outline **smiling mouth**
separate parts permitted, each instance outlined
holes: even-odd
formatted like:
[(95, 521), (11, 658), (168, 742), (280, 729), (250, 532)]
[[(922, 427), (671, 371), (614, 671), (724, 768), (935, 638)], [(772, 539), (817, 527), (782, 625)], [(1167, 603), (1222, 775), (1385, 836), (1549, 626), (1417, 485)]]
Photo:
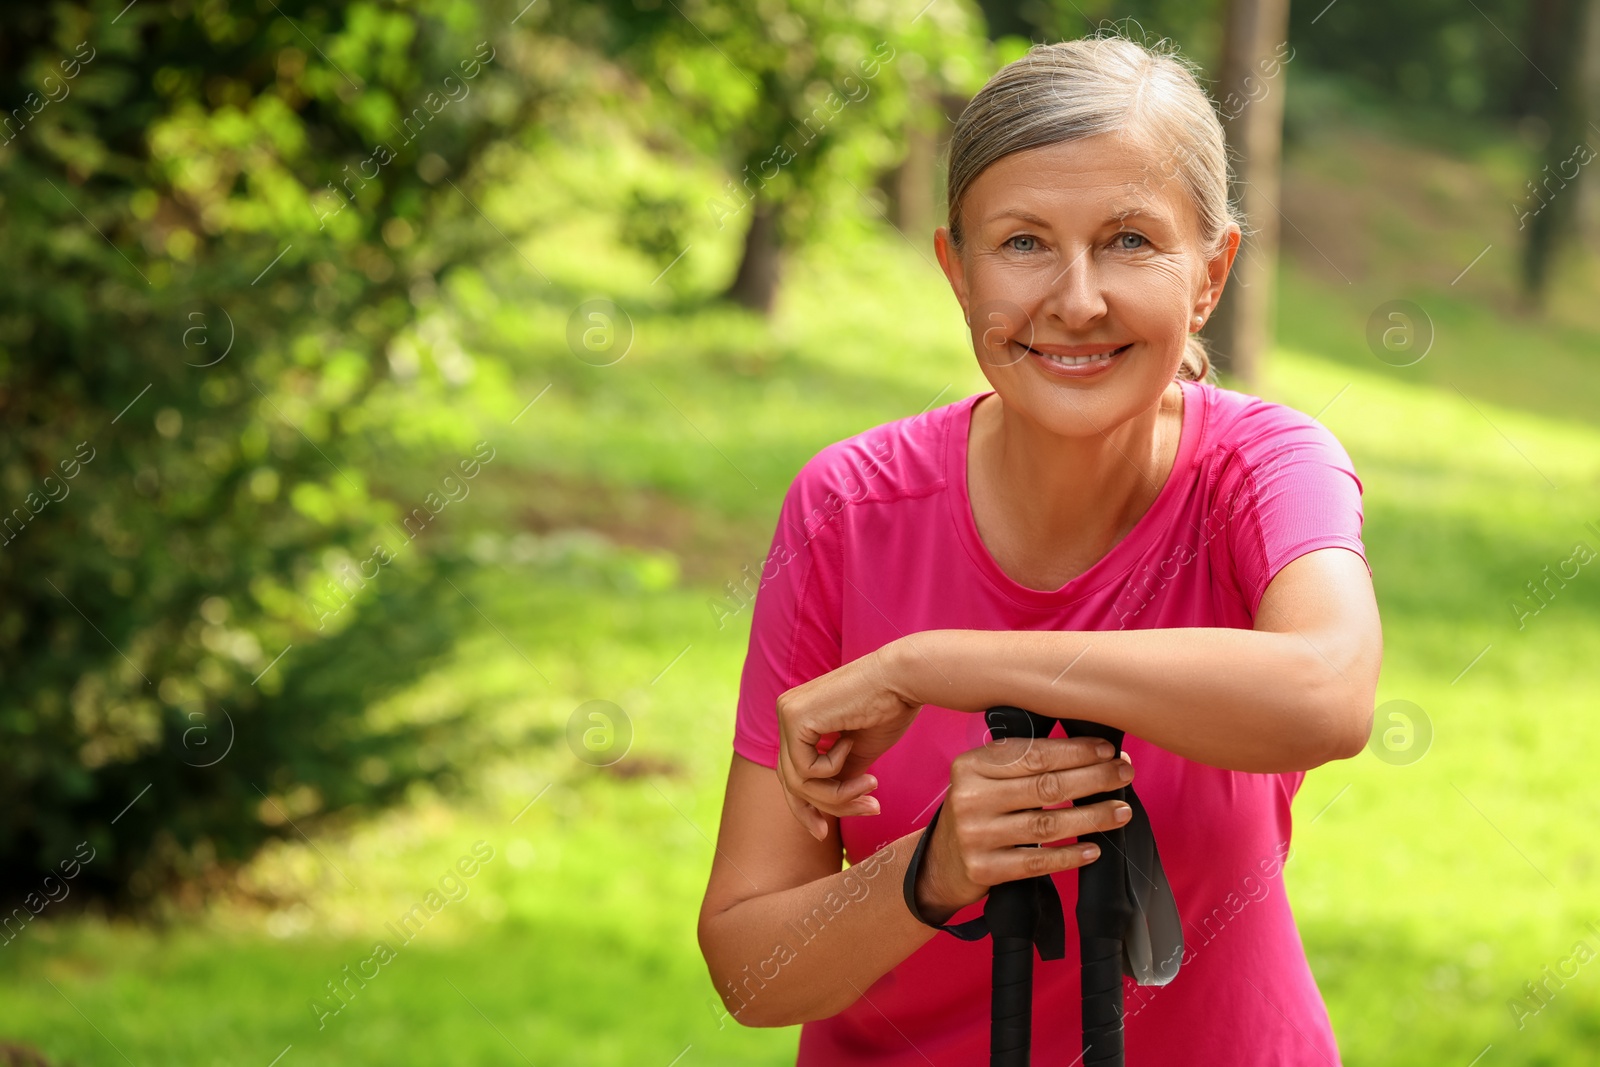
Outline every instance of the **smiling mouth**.
[(1028, 353), (1061, 366), (1072, 367), (1081, 367), (1108, 362), (1124, 353), (1132, 347), (1131, 343), (1099, 353), (1073, 357), (1050, 355), (1037, 350), (1020, 341), (1014, 342)]

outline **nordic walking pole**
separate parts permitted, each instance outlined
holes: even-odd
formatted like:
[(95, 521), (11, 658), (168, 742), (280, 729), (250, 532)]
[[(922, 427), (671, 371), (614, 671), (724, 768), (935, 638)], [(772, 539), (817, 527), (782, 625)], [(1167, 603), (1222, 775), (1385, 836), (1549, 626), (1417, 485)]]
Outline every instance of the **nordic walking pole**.
[[(1078, 868), (1077, 918), (1081, 965), (1083, 1067), (1124, 1067), (1122, 978), (1124, 973), (1125, 936), (1135, 915), (1125, 827), (1079, 835), (1079, 844), (1095, 843), (1101, 851), (1097, 860)], [(984, 914), (994, 941), (991, 1004), (991, 1067), (1028, 1067), (1031, 1038), (1031, 1002), (1034, 932), (1039, 921), (1037, 908), (1052, 906), (1032, 885), (1047, 875), (992, 886)], [(985, 713), (994, 738), (1046, 738), (1056, 720), (1012, 707), (994, 707)], [(1068, 735), (1104, 738), (1120, 754), (1125, 732), (1100, 724), (1077, 720), (1060, 720)], [(1076, 799), (1073, 806), (1086, 806), (1113, 799), (1131, 803), (1129, 786)]]
[[(1121, 1067), (1124, 1063), (1123, 1006), (1124, 938), (1134, 914), (1127, 867), (1126, 826), (1107, 831), (1082, 834), (1078, 841), (1097, 844), (1101, 850), (1097, 860), (1078, 869), (1078, 900), (1076, 909), (1081, 963), (1083, 1067)], [(1121, 752), (1124, 732), (1101, 724), (1072, 720), (1061, 720), (1069, 736), (1095, 736), (1111, 742), (1114, 752)], [(1109, 800), (1129, 801), (1128, 786), (1074, 800), (1074, 806), (1086, 806)]]
[[(1033, 958), (1036, 927), (1039, 920), (1038, 880), (1046, 875), (996, 884), (990, 889), (983, 913), (993, 942), (991, 1006), (991, 1067), (1030, 1067)], [(996, 706), (986, 711), (986, 721), (994, 739), (1033, 739), (1047, 736), (1055, 720), (1016, 708)]]
[[(1131, 785), (1076, 800), (1078, 807), (1113, 799), (1128, 802), (1133, 814), (1123, 828), (1079, 835), (1079, 843), (1094, 843), (1102, 850), (1095, 861), (1079, 868), (1076, 916), (1081, 947), (1083, 1067), (1122, 1067), (1124, 1060), (1122, 976), (1126, 974), (1142, 985), (1167, 985), (1177, 974), (1183, 953), (1181, 921), (1145, 809)], [(920, 838), (902, 882), (907, 909), (922, 922), (967, 941), (993, 937), (991, 1008), (991, 1067), (1030, 1067), (1033, 954), (1036, 946), (1042, 960), (1064, 957), (1064, 920), (1059, 895), (1049, 874), (1029, 877), (991, 886), (981, 917), (955, 924), (930, 923), (917, 911), (915, 884), (942, 807), (941, 803)], [(994, 739), (1047, 737), (1056, 719), (1008, 706), (987, 708), (986, 722)], [(1063, 718), (1068, 737), (1091, 736), (1107, 740), (1120, 753), (1124, 732), (1101, 724)]]

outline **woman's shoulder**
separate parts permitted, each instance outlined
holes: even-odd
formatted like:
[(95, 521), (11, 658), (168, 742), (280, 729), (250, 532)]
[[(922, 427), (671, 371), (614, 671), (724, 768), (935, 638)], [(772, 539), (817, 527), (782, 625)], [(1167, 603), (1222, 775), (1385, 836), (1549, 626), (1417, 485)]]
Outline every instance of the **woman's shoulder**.
[(1237, 458), (1252, 467), (1305, 450), (1344, 466), (1350, 465), (1350, 460), (1337, 436), (1316, 417), (1288, 405), (1264, 399), (1253, 394), (1208, 382), (1196, 382), (1196, 387), (1205, 406), (1204, 435), (1200, 448), (1202, 455), (1225, 461)]
[(883, 423), (828, 445), (816, 452), (801, 468), (790, 487), (790, 493), (805, 508), (822, 504), (830, 497), (851, 502), (876, 501), (883, 502), (930, 494), (944, 488), (949, 437), (976, 399), (977, 395), (931, 410)]

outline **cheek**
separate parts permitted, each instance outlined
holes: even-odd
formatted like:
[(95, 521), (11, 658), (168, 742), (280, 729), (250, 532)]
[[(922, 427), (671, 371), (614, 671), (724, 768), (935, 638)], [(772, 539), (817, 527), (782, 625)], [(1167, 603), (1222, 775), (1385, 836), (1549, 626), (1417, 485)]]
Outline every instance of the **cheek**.
[(1007, 340), (1013, 336), (1025, 339), (1031, 334), (1032, 312), (1038, 306), (1048, 278), (1040, 279), (1035, 271), (1023, 271), (1001, 263), (980, 263), (968, 275), (967, 306), (968, 326), (975, 349), (987, 364), (1008, 363), (1013, 359), (1007, 348)]
[(1167, 335), (1186, 335), (1193, 299), (1190, 272), (1185, 264), (1165, 259), (1119, 269), (1114, 280), (1115, 304), (1123, 323), (1152, 340)]

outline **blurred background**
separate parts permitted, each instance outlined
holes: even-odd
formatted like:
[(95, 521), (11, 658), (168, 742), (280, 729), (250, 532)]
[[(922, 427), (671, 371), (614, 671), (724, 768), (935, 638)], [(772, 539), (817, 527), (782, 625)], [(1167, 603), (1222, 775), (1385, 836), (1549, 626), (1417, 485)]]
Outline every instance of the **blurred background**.
[(0, 1064), (792, 1064), (798, 1030), (747, 1030), (723, 1014), (695, 943), (695, 921), (716, 834), (752, 600), (782, 494), (803, 462), (829, 442), (985, 389), (960, 312), (933, 258), (950, 124), (986, 78), (1029, 46), (1111, 28), (1193, 59), (1225, 120), (1252, 231), (1210, 335), (1224, 383), (1315, 414), (1342, 439), (1360, 472), (1387, 652), (1372, 745), (1361, 757), (1311, 771), (1298, 797), (1289, 895), (1348, 1064), (1589, 1063), (1600, 1042), (1600, 933), (1593, 657), (1600, 631), (1600, 281), (1595, 155), (1600, 144), (1600, 13), (1594, 0), (1141, 0), (859, 0), (61, 1), (0, 13)]

